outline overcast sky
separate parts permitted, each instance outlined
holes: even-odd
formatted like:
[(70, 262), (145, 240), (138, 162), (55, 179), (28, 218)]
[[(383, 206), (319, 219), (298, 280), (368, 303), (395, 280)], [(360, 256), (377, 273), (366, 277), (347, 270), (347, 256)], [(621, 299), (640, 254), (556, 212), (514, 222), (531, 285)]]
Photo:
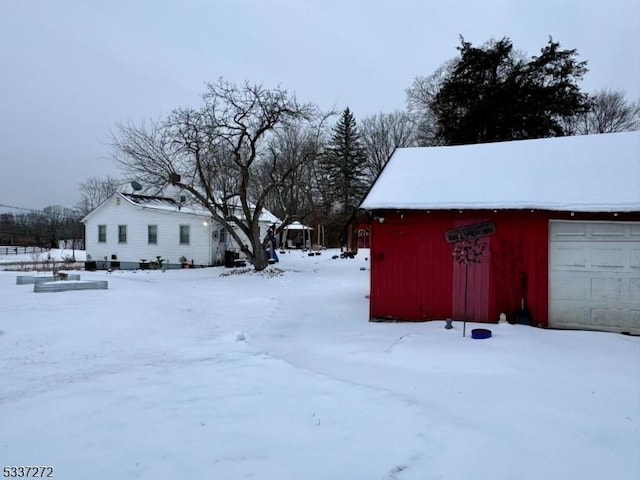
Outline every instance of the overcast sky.
[(427, 75), (456, 54), (460, 35), (477, 47), (492, 38), (511, 37), (515, 48), (536, 56), (551, 36), (564, 48), (577, 49), (581, 60), (587, 60), (589, 71), (581, 85), (587, 93), (606, 88), (624, 91), (629, 100), (640, 99), (640, 0), (609, 0), (595, 3), (582, 0), (442, 0), (437, 2), (421, 0), (147, 0), (22, 0), (0, 2), (0, 204), (39, 209), (48, 205), (74, 206), (80, 198), (79, 183), (92, 176), (120, 175), (110, 156), (109, 137), (116, 123), (162, 117), (178, 106), (197, 106), (206, 81), (214, 81), (221, 77), (236, 83), (247, 81), (294, 91), (300, 100), (315, 103), (325, 109), (350, 107), (357, 118), (405, 108), (405, 91), (415, 77)]

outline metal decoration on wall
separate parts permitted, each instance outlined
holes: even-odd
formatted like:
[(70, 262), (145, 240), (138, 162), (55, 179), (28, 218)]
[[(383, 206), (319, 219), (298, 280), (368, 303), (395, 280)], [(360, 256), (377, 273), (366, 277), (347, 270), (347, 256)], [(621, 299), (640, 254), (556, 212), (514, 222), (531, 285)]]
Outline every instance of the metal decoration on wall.
[(495, 232), (495, 225), (491, 222), (486, 222), (486, 223), (471, 225), (448, 230), (445, 234), (446, 239), (448, 243), (454, 243), (466, 240), (493, 235)]

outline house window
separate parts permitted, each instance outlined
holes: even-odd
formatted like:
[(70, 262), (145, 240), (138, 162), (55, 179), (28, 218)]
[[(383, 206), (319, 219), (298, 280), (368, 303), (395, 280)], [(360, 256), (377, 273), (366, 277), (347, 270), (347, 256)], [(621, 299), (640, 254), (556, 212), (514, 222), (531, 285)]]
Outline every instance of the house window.
[(180, 225), (180, 244), (182, 245), (186, 245), (190, 243), (190, 226), (188, 225)]
[(226, 235), (227, 233), (225, 229), (224, 228), (219, 230), (219, 242), (222, 243), (226, 243)]
[(125, 225), (118, 225), (118, 243), (126, 243), (127, 241), (127, 226)]
[(157, 244), (157, 225), (148, 225), (148, 244)]
[(98, 242), (101, 243), (106, 243), (106, 231), (107, 233), (106, 225), (98, 225)]

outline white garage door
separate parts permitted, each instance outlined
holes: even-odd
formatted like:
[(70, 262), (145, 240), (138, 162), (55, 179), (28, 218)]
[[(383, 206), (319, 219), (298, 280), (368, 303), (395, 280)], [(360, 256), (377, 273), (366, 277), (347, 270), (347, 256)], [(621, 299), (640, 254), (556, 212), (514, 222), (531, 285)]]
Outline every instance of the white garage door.
[(549, 326), (555, 328), (576, 328), (640, 334), (640, 222), (603, 222), (551, 221), (550, 226), (549, 279)]

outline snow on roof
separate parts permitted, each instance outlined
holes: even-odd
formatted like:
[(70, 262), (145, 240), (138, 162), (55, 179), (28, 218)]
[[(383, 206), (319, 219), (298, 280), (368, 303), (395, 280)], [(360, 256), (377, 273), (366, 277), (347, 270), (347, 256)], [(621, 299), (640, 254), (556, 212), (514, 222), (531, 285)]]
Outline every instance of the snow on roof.
[[(166, 197), (120, 193), (123, 197), (132, 203), (145, 208), (150, 208), (160, 210), (173, 211), (188, 214), (207, 216), (211, 216), (210, 212), (198, 204), (188, 203), (182, 204), (172, 198)], [(273, 224), (280, 224), (281, 220), (279, 219), (269, 211), (263, 208), (259, 218), (261, 222)]]
[(305, 225), (298, 221), (294, 221), (286, 226), (285, 228), (291, 230), (313, 230), (313, 228)]
[(618, 133), (515, 141), (472, 145), (397, 149), (360, 206), (367, 210), (394, 208), (399, 209), (535, 209), (574, 211), (640, 211), (640, 131)]
[(163, 197), (121, 193), (120, 195), (133, 204), (147, 208), (170, 211), (180, 211), (181, 213), (199, 215), (210, 216), (209, 212), (203, 208), (195, 208), (190, 205), (182, 205), (172, 198)]
[(277, 217), (269, 211), (267, 209), (263, 208), (263, 209), (260, 216), (260, 221), (267, 223), (272, 223), (270, 224), (278, 225), (282, 223), (282, 221)]

